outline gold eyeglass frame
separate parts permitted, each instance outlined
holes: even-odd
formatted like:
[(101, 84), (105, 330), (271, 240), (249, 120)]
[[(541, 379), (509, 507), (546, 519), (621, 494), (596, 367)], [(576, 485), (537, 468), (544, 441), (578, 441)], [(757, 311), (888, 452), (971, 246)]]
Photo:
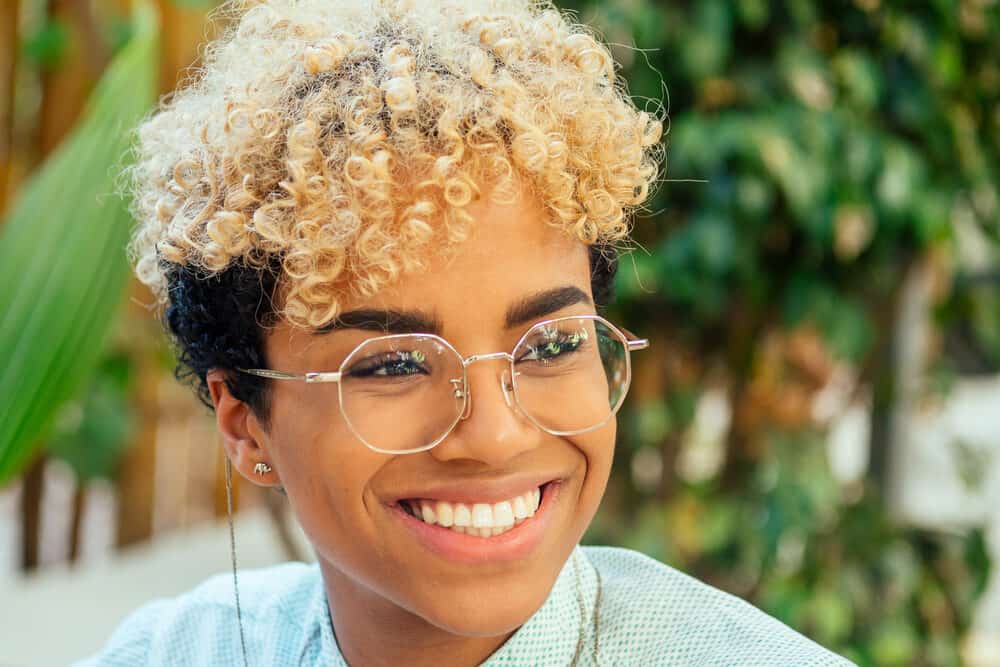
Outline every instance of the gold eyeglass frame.
[[(285, 381), (302, 381), (308, 383), (338, 383), (338, 403), (341, 415), (351, 432), (370, 450), (383, 454), (407, 454), (428, 451), (444, 440), (454, 429), (457, 424), (471, 415), (472, 399), (467, 370), (470, 365), (479, 361), (494, 359), (505, 359), (510, 363), (510, 369), (503, 372), (501, 384), (505, 401), (510, 408), (516, 406), (520, 413), (536, 426), (551, 435), (566, 436), (583, 434), (600, 428), (616, 415), (624, 401), (631, 383), (631, 351), (646, 349), (649, 345), (649, 340), (639, 338), (630, 332), (613, 324), (599, 315), (587, 314), (559, 317), (533, 323), (518, 340), (510, 353), (504, 352), (477, 354), (464, 357), (445, 339), (435, 334), (425, 333), (391, 334), (368, 339), (356, 346), (341, 363), (336, 372), (309, 372), (298, 374), (268, 369), (254, 369), (236, 368), (241, 372), (269, 379)], [(454, 420), (444, 431), (442, 435), (428, 445), (402, 450), (386, 450), (369, 443), (356, 429), (344, 409), (343, 386), (341, 380), (349, 363), (361, 349), (375, 342), (413, 338), (430, 339), (442, 345), (449, 350), (461, 361), (462, 377), (449, 380), (454, 386), (455, 398), (462, 399), (462, 406)], [(626, 377), (618, 400), (604, 420), (594, 426), (572, 431), (555, 431), (540, 424), (521, 404), (517, 389), (517, 372), (514, 367), (515, 361), (513, 354), (536, 329), (564, 321), (583, 319), (599, 322), (607, 327), (625, 347)], [(513, 403), (510, 397), (513, 393)]]

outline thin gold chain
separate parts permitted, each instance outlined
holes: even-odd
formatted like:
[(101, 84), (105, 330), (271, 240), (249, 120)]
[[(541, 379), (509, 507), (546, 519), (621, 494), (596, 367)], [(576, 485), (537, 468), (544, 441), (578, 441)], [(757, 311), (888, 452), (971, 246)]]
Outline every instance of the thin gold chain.
[(595, 565), (594, 570), (597, 580), (597, 586), (593, 616), (594, 637), (593, 658), (595, 667), (599, 667), (598, 657), (599, 649), (599, 617), (599, 612), (602, 595), (602, 580), (600, 571)]
[(586, 614), (581, 585), (577, 554), (575, 549), (572, 558), (576, 592), (578, 605), (580, 613), (580, 621), (577, 645), (571, 664), (572, 667), (577, 667), (579, 659), (582, 653), (585, 638)]
[[(587, 625), (586, 612), (586, 607), (583, 595), (577, 555), (575, 550), (572, 558), (578, 606), (580, 610), (580, 627), (576, 649), (571, 663), (571, 667), (577, 667), (584, 648), (586, 634), (585, 629)], [(593, 663), (595, 667), (599, 665), (598, 659), (599, 647), (599, 610), (602, 592), (602, 579), (599, 571), (595, 566), (594, 570), (597, 578), (597, 589), (593, 614), (594, 641), (593, 646)]]
[(235, 603), (242, 655), (243, 667), (248, 667), (248, 661), (238, 588), (237, 567), (232, 502), (232, 479), (231, 462), (228, 456), (224, 456), (225, 460), (225, 474), (227, 509), (231, 557)]

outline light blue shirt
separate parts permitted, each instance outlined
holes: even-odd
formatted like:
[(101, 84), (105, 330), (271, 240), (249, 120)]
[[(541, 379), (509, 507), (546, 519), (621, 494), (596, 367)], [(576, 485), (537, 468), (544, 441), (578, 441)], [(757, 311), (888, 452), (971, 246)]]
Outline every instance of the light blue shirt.
[[(594, 625), (591, 619), (597, 597), (597, 571), (601, 580), (597, 660), (599, 665), (666, 665), (708, 667), (844, 667), (853, 665), (742, 600), (636, 552), (611, 547), (578, 547), (576, 573), (571, 560), (566, 564), (544, 605), (482, 665), (490, 667), (517, 665), (564, 667), (570, 664), (584, 632), (579, 665), (594, 665)], [(130, 615), (117, 629), (101, 653), (79, 663), (77, 667), (157, 665), (194, 667), (242, 664), (231, 574), (222, 574), (176, 598), (153, 601)], [(240, 595), (249, 666), (297, 665), (347, 667), (335, 641), (322, 577), (316, 564), (290, 563), (263, 569), (239, 572)], [(587, 624), (581, 624), (581, 590)]]

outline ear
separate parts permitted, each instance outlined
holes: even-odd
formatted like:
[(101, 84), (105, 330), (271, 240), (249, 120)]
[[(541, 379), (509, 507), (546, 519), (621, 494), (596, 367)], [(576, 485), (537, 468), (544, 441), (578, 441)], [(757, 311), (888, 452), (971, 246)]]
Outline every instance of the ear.
[[(281, 486), (276, 464), (268, 449), (269, 445), (265, 431), (257, 418), (247, 404), (232, 395), (226, 383), (226, 372), (220, 369), (211, 369), (206, 376), (206, 382), (213, 402), (218, 431), (222, 437), (225, 454), (243, 477), (260, 486)], [(261, 462), (270, 467), (271, 471), (261, 474), (256, 472), (255, 468)]]

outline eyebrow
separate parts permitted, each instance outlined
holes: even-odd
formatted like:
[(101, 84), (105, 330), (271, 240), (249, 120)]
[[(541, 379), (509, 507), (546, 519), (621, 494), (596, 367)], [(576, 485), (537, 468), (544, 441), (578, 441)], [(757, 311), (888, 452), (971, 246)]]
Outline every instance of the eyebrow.
[(590, 297), (580, 288), (573, 286), (566, 286), (543, 291), (524, 298), (511, 306), (507, 311), (505, 317), (505, 327), (510, 329), (552, 314), (566, 307), (580, 303), (592, 305)]
[[(419, 311), (387, 309), (359, 309), (342, 313), (333, 321), (317, 329), (314, 334), (320, 335), (340, 330), (357, 329), (385, 333), (426, 333), (441, 335), (442, 325), (436, 317)], [(564, 308), (580, 303), (592, 305), (590, 297), (582, 290), (574, 286), (567, 286), (543, 291), (523, 298), (509, 307), (505, 315), (505, 328), (510, 329), (543, 318)]]
[(316, 330), (315, 334), (320, 335), (339, 330), (356, 329), (385, 333), (428, 333), (439, 335), (442, 329), (441, 323), (434, 316), (418, 311), (411, 311), (388, 309), (358, 309), (340, 314), (337, 318)]

